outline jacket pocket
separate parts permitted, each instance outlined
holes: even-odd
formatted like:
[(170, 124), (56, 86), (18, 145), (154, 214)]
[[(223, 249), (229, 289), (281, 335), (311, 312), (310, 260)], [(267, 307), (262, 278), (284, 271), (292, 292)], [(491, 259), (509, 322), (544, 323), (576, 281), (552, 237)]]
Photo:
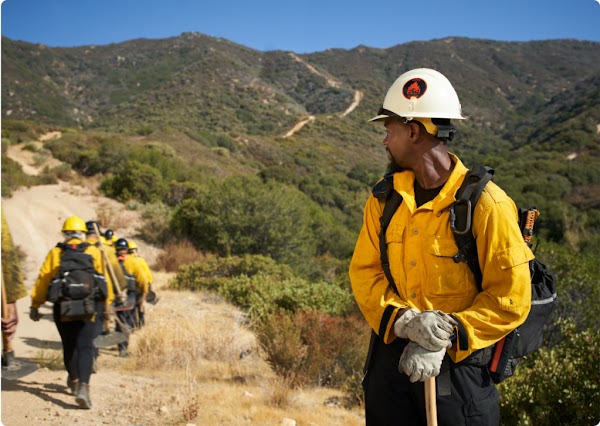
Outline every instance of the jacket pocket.
[(499, 265), (501, 269), (505, 270), (528, 262), (534, 258), (534, 256), (530, 249), (523, 243), (497, 252), (496, 257)]
[[(530, 249), (523, 243), (497, 252), (496, 257), (499, 267), (504, 271), (505, 271), (518, 266), (523, 268), (526, 264), (529, 268), (529, 261), (534, 258), (534, 256)], [(500, 306), (504, 311), (513, 312), (520, 312), (523, 308), (523, 301), (521, 297), (515, 297), (509, 294), (510, 295), (500, 296)], [(528, 287), (530, 286), (530, 282), (528, 280)], [(527, 279), (529, 279), (529, 275), (527, 275)]]
[(470, 283), (468, 275), (468, 266), (463, 263), (458, 263), (454, 262), (453, 257), (458, 253), (458, 248), (455, 242), (454, 238), (436, 236), (431, 238), (426, 244), (428, 255), (424, 260), (428, 263), (426, 268), (427, 274), (425, 287), (428, 296), (433, 297), (459, 297), (463, 298), (469, 293)]
[(403, 242), (403, 238), (404, 234), (405, 226), (401, 225), (390, 224), (387, 230), (386, 235), (386, 242), (389, 244), (395, 243), (397, 244)]

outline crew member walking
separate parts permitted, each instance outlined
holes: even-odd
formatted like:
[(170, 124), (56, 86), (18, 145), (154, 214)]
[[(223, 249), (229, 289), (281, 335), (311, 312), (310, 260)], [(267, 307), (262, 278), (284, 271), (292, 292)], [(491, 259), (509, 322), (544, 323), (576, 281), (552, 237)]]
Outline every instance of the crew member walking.
[[(46, 258), (31, 292), (30, 318), (34, 321), (39, 321), (42, 316), (38, 309), (50, 298), (54, 301), (53, 318), (61, 338), (63, 349), (63, 359), (65, 368), (68, 372), (67, 385), (76, 396), (76, 401), (81, 408), (88, 409), (92, 406), (89, 389), (94, 357), (93, 339), (97, 336), (97, 322), (104, 319), (97, 314), (102, 311), (102, 305), (108, 296), (101, 253), (98, 248), (85, 242), (86, 224), (80, 217), (72, 216), (65, 221), (62, 227), (64, 242), (51, 249)], [(70, 278), (66, 278), (69, 274), (78, 282), (71, 282)], [(80, 300), (84, 294), (89, 294)]]
[[(127, 284), (127, 306), (131, 306), (131, 309), (117, 311), (118, 318), (133, 330), (135, 327), (135, 314), (136, 302), (139, 297), (139, 308), (143, 313), (148, 287), (148, 283), (145, 272), (142, 267), (137, 258), (129, 253), (129, 246), (128, 241), (124, 238), (119, 238), (115, 243), (116, 254), (122, 268)], [(128, 341), (118, 344), (120, 356), (128, 356)], [(121, 326), (117, 321), (116, 331), (122, 331)]]

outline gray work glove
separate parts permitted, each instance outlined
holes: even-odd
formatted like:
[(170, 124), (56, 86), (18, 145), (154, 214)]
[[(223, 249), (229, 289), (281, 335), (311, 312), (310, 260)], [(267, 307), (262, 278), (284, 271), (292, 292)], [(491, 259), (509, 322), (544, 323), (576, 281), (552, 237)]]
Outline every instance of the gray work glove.
[(414, 342), (409, 342), (405, 348), (400, 358), (398, 369), (409, 377), (409, 380), (413, 383), (417, 381), (424, 381), (428, 379), (439, 375), (443, 359), (446, 352), (445, 347), (437, 351), (429, 351), (423, 348)]
[(396, 336), (404, 339), (408, 339), (406, 332), (406, 325), (421, 312), (416, 309), (412, 308), (407, 310), (395, 321), (394, 326), (394, 332)]
[(448, 348), (452, 346), (450, 339), (454, 331), (454, 327), (457, 323), (452, 317), (441, 311), (426, 311), (419, 314), (409, 321), (404, 328), (404, 332), (409, 340), (418, 344), (422, 347), (430, 351), (437, 351)]
[(31, 320), (36, 322), (40, 320), (42, 318), (42, 314), (40, 314), (38, 308), (31, 306), (30, 309), (29, 316)]

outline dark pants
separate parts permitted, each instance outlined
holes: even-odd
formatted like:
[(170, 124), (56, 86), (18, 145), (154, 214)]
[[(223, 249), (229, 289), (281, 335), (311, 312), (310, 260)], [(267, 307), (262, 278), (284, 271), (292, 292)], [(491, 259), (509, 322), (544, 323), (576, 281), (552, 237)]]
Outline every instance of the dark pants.
[[(104, 302), (97, 304), (95, 327), (95, 334), (94, 338), (102, 334), (104, 330), (104, 318), (105, 306)], [(94, 345), (94, 356), (96, 359), (99, 355), (99, 350)]]
[[(370, 426), (377, 425), (403, 425), (426, 426), (424, 382), (411, 383), (406, 375), (398, 371), (399, 358), (407, 342), (397, 338), (392, 344), (386, 345), (377, 337), (372, 353), (369, 367), (363, 383), (365, 394), (366, 424)], [(460, 425), (471, 426), (487, 425), (499, 425), (499, 395), (489, 375), (485, 360), (470, 358), (460, 363), (454, 364), (447, 355), (443, 362), (441, 374), (436, 379), (437, 397), (436, 395), (438, 424), (452, 426)]]
[[(71, 379), (79, 379), (80, 382), (89, 384), (96, 350), (93, 343), (94, 338), (97, 336), (97, 321), (102, 321), (102, 316), (96, 314), (94, 321), (61, 321), (60, 316), (60, 303), (55, 303), (53, 309), (53, 317), (62, 341), (64, 365)], [(99, 308), (97, 303), (96, 311), (97, 313)]]
[[(132, 308), (128, 310), (121, 311), (117, 311), (116, 314), (119, 320), (123, 323), (127, 325), (131, 332), (135, 326), (135, 316), (136, 292), (127, 292), (127, 306), (131, 306)], [(127, 350), (129, 342), (127, 338), (127, 341), (123, 343), (119, 343), (118, 346), (119, 350)], [(124, 331), (118, 321), (115, 326), (116, 331)]]
[(145, 319), (144, 314), (145, 313), (140, 310), (140, 304), (142, 300), (142, 298), (140, 294), (136, 294), (136, 299), (135, 318), (135, 322), (136, 328), (140, 328), (144, 326), (145, 324)]

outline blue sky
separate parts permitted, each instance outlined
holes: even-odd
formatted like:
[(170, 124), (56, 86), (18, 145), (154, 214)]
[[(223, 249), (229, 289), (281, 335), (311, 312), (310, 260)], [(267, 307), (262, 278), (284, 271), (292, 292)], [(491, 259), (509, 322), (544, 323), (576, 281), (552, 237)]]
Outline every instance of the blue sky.
[(600, 0), (453, 0), (392, 0), (388, 2), (348, 0), (307, 0), (303, 1), (271, 0), (3, 0), (1, 8), (1, 32), (12, 39), (55, 46), (103, 45), (139, 38), (165, 38), (192, 31), (223, 38), (257, 50), (283, 50), (306, 53), (335, 48), (350, 49), (359, 45), (382, 48), (417, 40), (429, 40), (452, 36), (508, 41), (522, 41), (566, 38), (600, 41)]

